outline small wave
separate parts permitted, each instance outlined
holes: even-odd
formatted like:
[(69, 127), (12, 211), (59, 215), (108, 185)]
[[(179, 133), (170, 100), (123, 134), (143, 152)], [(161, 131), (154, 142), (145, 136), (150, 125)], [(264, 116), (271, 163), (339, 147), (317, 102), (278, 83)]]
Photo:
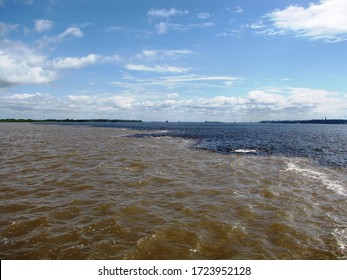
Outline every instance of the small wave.
[(338, 246), (341, 251), (343, 251), (347, 250), (347, 240), (346, 231), (347, 229), (334, 229), (332, 233), (336, 240)]
[[(336, 193), (347, 194), (345, 169), (315, 165), (314, 161), (267, 152), (266, 146), (259, 142), (239, 142), (227, 137), (207, 142), (203, 137), (194, 137), (193, 133), (201, 133), (213, 128), (213, 124), (202, 132), (197, 128), (192, 127), (192, 137), (181, 138), (171, 132), (161, 137), (130, 138), (117, 136), (146, 132), (142, 130), (121, 131), (103, 128), (68, 126), (46, 126), (23, 124), (0, 124), (0, 129), (7, 136), (0, 138), (1, 147), (9, 147), (0, 152), (0, 160), (3, 164), (0, 174), (8, 179), (0, 186), (4, 201), (0, 207), (1, 216), (0, 231), (0, 257), (8, 259), (294, 259), (346, 259), (347, 248), (344, 201), (346, 197)], [(209, 146), (209, 150), (195, 150), (195, 144)], [(47, 159), (45, 155), (57, 157)]]
[(236, 153), (257, 153), (257, 150), (253, 149), (237, 149), (233, 151)]
[(293, 162), (288, 162), (288, 168), (284, 171), (290, 171), (298, 173), (310, 179), (321, 182), (324, 185), (329, 189), (340, 195), (345, 196), (347, 196), (347, 194), (343, 186), (344, 185), (341, 185), (339, 181), (334, 180), (330, 179), (327, 175), (322, 172), (306, 168), (301, 167), (296, 164)]

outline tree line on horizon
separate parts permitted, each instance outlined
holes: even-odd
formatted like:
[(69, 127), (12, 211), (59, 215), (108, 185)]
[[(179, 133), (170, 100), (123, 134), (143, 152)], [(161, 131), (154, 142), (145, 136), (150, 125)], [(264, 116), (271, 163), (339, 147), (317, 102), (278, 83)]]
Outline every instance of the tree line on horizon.
[(114, 119), (45, 119), (41, 120), (37, 119), (21, 119), (7, 118), (5, 119), (0, 119), (0, 122), (143, 122), (140, 120), (132, 120)]

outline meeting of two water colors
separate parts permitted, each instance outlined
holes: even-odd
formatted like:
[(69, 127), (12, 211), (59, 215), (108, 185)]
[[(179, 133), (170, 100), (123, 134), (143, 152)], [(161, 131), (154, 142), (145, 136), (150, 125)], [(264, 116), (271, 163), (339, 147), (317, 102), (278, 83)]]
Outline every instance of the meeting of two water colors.
[(63, 125), (19, 123), (0, 123), (0, 176), (1, 180), (0, 255), (2, 259), (347, 259), (347, 215), (346, 211), (347, 183), (347, 126), (341, 125), (228, 124), (216, 123), (90, 123)]

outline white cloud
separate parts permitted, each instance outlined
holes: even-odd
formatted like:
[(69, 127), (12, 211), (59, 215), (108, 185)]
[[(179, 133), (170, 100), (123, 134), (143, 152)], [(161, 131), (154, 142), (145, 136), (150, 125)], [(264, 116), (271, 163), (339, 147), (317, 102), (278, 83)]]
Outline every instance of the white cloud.
[(191, 74), (193, 75), (176, 76), (168, 77), (164, 77), (160, 80), (166, 83), (183, 83), (201, 81), (207, 81), (212, 82), (217, 81), (228, 82), (233, 82), (237, 80), (238, 80), (238, 78), (231, 76), (211, 76), (197, 75)]
[(122, 59), (118, 55), (108, 56), (104, 56), (96, 54), (92, 54), (82, 57), (64, 57), (51, 59), (41, 54), (34, 49), (28, 47), (24, 44), (20, 42), (8, 40), (2, 40), (0, 43), (0, 87), (6, 87), (18, 84), (35, 84), (48, 83), (58, 79), (62, 70), (73, 69), (77, 69), (99, 63), (109, 63), (118, 62)]
[(184, 31), (188, 30), (188, 26), (181, 25), (181, 24), (166, 22), (161, 22), (157, 24), (156, 24), (154, 28), (155, 28), (156, 33), (161, 35), (166, 33), (171, 30), (180, 31)]
[(170, 90), (176, 90), (179, 88), (184, 91), (191, 90), (195, 90), (201, 93), (206, 92), (206, 88), (215, 88), (227, 90), (229, 91), (231, 86), (235, 83), (240, 81), (241, 79), (237, 77), (229, 76), (210, 76), (190, 74), (191, 75), (174, 75), (158, 77), (154, 77), (143, 79), (137, 79), (133, 77), (128, 77), (123, 81), (119, 81), (111, 82), (112, 85), (129, 90), (134, 93), (141, 92), (146, 92), (148, 95), (148, 92), (164, 92), (169, 89)]
[(201, 98), (197, 99), (193, 106), (208, 109), (212, 109), (221, 108), (219, 109), (226, 108), (232, 108), (235, 110), (239, 110), (238, 106), (243, 105), (248, 103), (248, 101), (246, 98), (229, 96), (216, 96), (218, 97), (210, 98)]
[(93, 54), (89, 54), (88, 56), (82, 57), (74, 57), (58, 58), (53, 60), (52, 64), (53, 68), (58, 69), (71, 69), (75, 68), (76, 69), (84, 67), (93, 64), (97, 63), (101, 58), (99, 55)]
[(303, 117), (309, 118), (320, 117), (326, 115), (333, 115), (340, 116), (347, 110), (344, 100), (347, 97), (339, 93), (325, 90), (305, 88), (277, 88), (275, 93), (273, 93), (261, 90), (250, 91), (248, 95), (249, 103), (249, 110), (254, 112), (258, 111), (271, 116), (272, 111), (277, 118), (286, 117), (290, 119)]
[(140, 119), (145, 117), (148, 121), (153, 117), (154, 119), (201, 120), (211, 119), (229, 121), (276, 119), (303, 119), (320, 118), (326, 116), (330, 118), (337, 118), (347, 115), (345, 101), (347, 97), (345, 94), (318, 89), (302, 88), (270, 88), (259, 90), (252, 90), (246, 96), (218, 95), (220, 96), (199, 98), (200, 97), (185, 98), (183, 93), (179, 94), (175, 92), (155, 96), (145, 95), (114, 94), (109, 93), (94, 95), (85, 94), (81, 95), (57, 96), (41, 93), (29, 93), (0, 95), (0, 114), (8, 113), (6, 117), (17, 117), (22, 113), (24, 117), (31, 117), (42, 118), (42, 112), (46, 112), (48, 118), (101, 118), (105, 117), (130, 118)]
[(83, 32), (77, 27), (72, 27), (68, 28), (63, 32), (55, 36), (45, 36), (35, 42), (38, 48), (43, 48), (49, 45), (54, 44), (52, 45), (57, 44), (61, 42), (67, 38), (70, 37), (80, 38), (83, 37)]
[(299, 6), (290, 6), (283, 10), (277, 10), (266, 15), (266, 17), (272, 22), (272, 26), (264, 30), (263, 33), (269, 35), (291, 33), (295, 34), (297, 36), (316, 40), (321, 39), (330, 42), (342, 41), (347, 39), (347, 0), (322, 0), (318, 3), (312, 3), (306, 8)]
[(12, 31), (16, 31), (18, 29), (19, 25), (17, 24), (7, 24), (3, 22), (0, 21), (0, 36), (4, 36), (8, 34), (8, 33)]
[(185, 15), (190, 13), (187, 11), (182, 11), (175, 8), (170, 8), (172, 9), (152, 9), (148, 11), (147, 15), (151, 17), (162, 17), (166, 18), (177, 15)]
[(112, 55), (110, 56), (99, 56), (100, 60), (100, 62), (109, 63), (119, 62), (122, 61), (122, 57), (118, 55)]
[(0, 86), (7, 86), (12, 84), (31, 83), (46, 83), (55, 80), (57, 77), (56, 72), (49, 68), (46, 57), (37, 53), (25, 45), (21, 43), (8, 40), (4, 40), (0, 42)]
[(179, 94), (175, 92), (174, 93), (170, 93), (166, 95), (167, 98), (172, 99), (179, 97)]
[(263, 104), (280, 106), (286, 104), (286, 99), (284, 96), (277, 94), (264, 92), (263, 90), (253, 90), (248, 93), (248, 97), (251, 102), (253, 101), (258, 104)]
[[(332, 118), (341, 116), (346, 114), (346, 106), (341, 103), (345, 97), (341, 94), (336, 93), (323, 90), (296, 88), (282, 88), (274, 90), (278, 93), (272, 93), (273, 90), (258, 90), (250, 91), (246, 97), (226, 96), (221, 95), (209, 98), (194, 98), (186, 99), (172, 98), (169, 95), (165, 96), (169, 99), (157, 100), (149, 100), (140, 102), (138, 105), (150, 110), (157, 110), (165, 109), (162, 115), (170, 113), (175, 116), (174, 112), (181, 118), (187, 118), (188, 120), (196, 115), (208, 117), (214, 117), (215, 119), (228, 120), (231, 116), (233, 121), (236, 116), (249, 120), (278, 119), (319, 118), (326, 115)], [(315, 101), (313, 96), (318, 97)]]
[[(213, 21), (206, 22), (186, 23), (182, 24), (178, 23), (174, 23), (171, 21), (171, 17), (177, 15), (186, 15), (190, 13), (187, 11), (183, 11), (173, 8), (171, 9), (152, 9), (147, 13), (150, 18), (150, 22), (155, 19), (159, 19), (159, 22), (155, 22), (154, 27), (156, 33), (161, 35), (166, 34), (171, 30), (183, 32), (188, 30), (192, 28), (205, 28), (210, 27), (215, 25)], [(199, 13), (195, 16), (200, 19), (208, 19), (211, 15), (208, 13)]]
[(134, 36), (137, 38), (142, 38), (147, 37), (153, 34), (152, 32), (146, 29), (142, 28), (132, 28), (124, 26), (111, 26), (104, 29), (108, 32), (110, 32), (125, 35), (125, 36), (130, 35)]
[(332, 92), (325, 90), (318, 89), (296, 88), (291, 88), (288, 90), (290, 95), (287, 101), (296, 106), (300, 106), (300, 104), (307, 104), (311, 107), (313, 112), (317, 114), (321, 114), (324, 115), (328, 113), (326, 112), (331, 112), (338, 113), (344, 110), (346, 111), (347, 107), (346, 105), (347, 95), (343, 96), (336, 92)]
[(9, 97), (12, 99), (20, 99), (20, 100), (33, 98), (34, 97), (39, 97), (43, 95), (41, 93), (29, 94), (26, 93), (22, 94), (15, 94)]
[(34, 31), (40, 33), (40, 32), (44, 32), (49, 31), (52, 27), (54, 23), (55, 22), (45, 19), (34, 20)]
[(110, 96), (112, 97), (102, 98), (98, 100), (104, 104), (111, 104), (113, 107), (118, 108), (129, 109), (133, 107), (134, 105), (135, 99), (131, 97), (121, 96)]
[(168, 33), (171, 30), (179, 31), (181, 32), (186, 31), (192, 28), (206, 28), (211, 27), (215, 25), (214, 22), (193, 23), (183, 25), (175, 23), (165, 22), (161, 22), (155, 25), (155, 29), (156, 33), (161, 35), (164, 34)]
[(189, 55), (194, 54), (194, 52), (190, 50), (186, 49), (163, 50), (152, 49), (148, 49), (144, 50), (140, 53), (136, 54), (132, 59), (142, 60), (147, 61), (154, 61), (166, 59), (173, 59), (173, 60)]
[(79, 28), (75, 27), (71, 27), (69, 28), (68, 28), (62, 33), (57, 36), (58, 39), (61, 40), (65, 38), (65, 37), (72, 36), (79, 38), (83, 36), (83, 34), (81, 30)]
[(191, 27), (195, 27), (204, 28), (211, 27), (215, 25), (214, 22), (203, 22), (205, 23), (200, 23), (190, 24)]
[(126, 67), (125, 68), (129, 70), (136, 71), (154, 72), (161, 73), (181, 73), (189, 71), (189, 69), (187, 68), (178, 67), (165, 65), (164, 66), (162, 65), (148, 66), (140, 64), (128, 64), (124, 66)]
[(78, 107), (84, 110), (104, 110), (101, 108), (118, 108), (129, 109), (133, 107), (135, 100), (134, 98), (126, 96), (112, 95), (109, 94), (105, 95), (96, 96), (80, 95), (69, 95), (67, 100), (71, 101), (75, 108)]
[(20, 118), (30, 118), (40, 115), (45, 111), (50, 113), (56, 109), (58, 102), (58, 98), (52, 96), (52, 95), (36, 92), (38, 93), (28, 93), (16, 94), (4, 96), (0, 95), (0, 115), (7, 117)]
[(155, 25), (156, 32), (159, 34), (166, 34), (169, 28), (169, 23), (164, 22), (160, 22), (160, 23)]
[(199, 19), (205, 19), (210, 18), (211, 14), (210, 16), (210, 13), (202, 12), (203, 13), (198, 13), (197, 16)]
[(244, 12), (243, 8), (239, 6), (237, 6), (234, 11), (234, 13), (241, 14)]
[(132, 97), (113, 94), (91, 95), (72, 95), (59, 97), (51, 94), (43, 93), (22, 93), (24, 94), (0, 95), (0, 117), (12, 117), (16, 118), (20, 117), (27, 118), (96, 118), (101, 117), (118, 118), (124, 112), (123, 118), (127, 118), (128, 110), (132, 110), (135, 105), (136, 100)]
[(92, 100), (92, 97), (91, 96), (81, 95), (75, 96), (77, 95), (69, 95), (68, 98), (70, 101), (84, 102), (88, 102)]

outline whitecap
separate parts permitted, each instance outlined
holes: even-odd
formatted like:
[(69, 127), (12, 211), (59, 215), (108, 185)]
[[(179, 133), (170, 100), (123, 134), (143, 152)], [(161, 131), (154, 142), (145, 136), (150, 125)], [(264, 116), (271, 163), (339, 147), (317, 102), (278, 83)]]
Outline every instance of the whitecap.
[(334, 237), (336, 240), (338, 246), (341, 251), (343, 251), (347, 249), (347, 240), (346, 231), (347, 229), (345, 229), (339, 228), (341, 229), (335, 228), (332, 233)]
[(324, 186), (338, 194), (343, 196), (347, 196), (347, 195), (346, 191), (341, 183), (341, 182), (331, 179), (324, 173), (317, 170), (301, 167), (297, 164), (292, 161), (288, 163), (288, 168), (284, 171), (290, 171), (298, 173), (310, 179), (321, 182)]
[(237, 149), (233, 151), (236, 153), (255, 153), (258, 151), (254, 149)]

